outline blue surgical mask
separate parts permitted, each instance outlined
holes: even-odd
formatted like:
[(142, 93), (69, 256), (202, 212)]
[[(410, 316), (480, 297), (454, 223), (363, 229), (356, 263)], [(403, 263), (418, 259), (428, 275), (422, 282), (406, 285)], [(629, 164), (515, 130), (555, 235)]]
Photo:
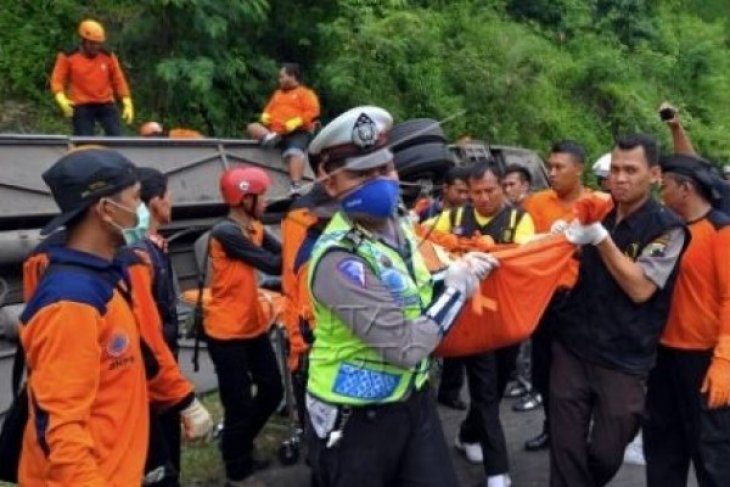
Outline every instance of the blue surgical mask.
[(112, 200), (106, 200), (119, 208), (120, 208), (130, 213), (135, 213), (137, 222), (135, 226), (130, 228), (125, 228), (114, 222), (111, 222), (121, 233), (126, 245), (132, 245), (144, 239), (147, 235), (150, 225), (150, 213), (147, 207), (144, 203), (140, 203), (134, 211)]
[(384, 219), (394, 216), (399, 200), (399, 185), (397, 181), (385, 178), (376, 178), (364, 184), (349, 194), (342, 200), (341, 205), (344, 212), (350, 216), (365, 215), (373, 218)]

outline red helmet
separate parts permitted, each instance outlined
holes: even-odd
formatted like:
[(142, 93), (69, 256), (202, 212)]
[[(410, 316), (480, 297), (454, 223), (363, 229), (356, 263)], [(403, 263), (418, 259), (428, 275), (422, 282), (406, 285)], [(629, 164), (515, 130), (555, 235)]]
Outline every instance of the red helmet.
[(254, 167), (235, 167), (227, 170), (223, 172), (220, 178), (220, 188), (222, 197), (225, 203), (231, 206), (236, 206), (240, 205), (244, 197), (249, 194), (258, 195), (265, 193), (271, 183), (269, 176), (264, 170)]

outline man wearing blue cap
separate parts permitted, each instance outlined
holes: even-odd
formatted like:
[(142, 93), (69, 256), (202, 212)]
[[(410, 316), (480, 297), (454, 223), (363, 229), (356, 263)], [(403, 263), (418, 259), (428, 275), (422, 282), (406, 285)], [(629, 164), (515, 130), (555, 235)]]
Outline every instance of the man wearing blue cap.
[[(93, 147), (75, 150), (63, 157), (42, 175), (61, 211), (41, 232), (46, 235), (64, 225), (67, 235), (65, 246), (49, 246), (49, 265), (21, 317), (21, 342), (28, 369), (29, 419), (25, 429), (18, 475), (20, 484), (25, 486), (68, 485), (141, 485), (146, 454), (149, 423), (147, 369), (149, 354), (144, 354), (137, 319), (133, 310), (130, 285), (126, 270), (114, 260), (117, 249), (124, 243), (132, 243), (146, 235), (149, 214), (140, 200), (140, 188), (133, 164), (118, 152)], [(208, 420), (194, 395), (180, 405), (187, 430), (202, 430)]]
[(393, 118), (382, 108), (367, 106), (353, 109), (336, 118), (318, 134), (310, 146), (310, 156), (318, 162), (326, 191), (340, 202), (341, 209), (333, 217), (312, 251), (309, 282), (316, 324), (311, 352), (306, 402), (310, 427), (308, 437), (311, 464), (318, 486), (369, 486), (410, 485), (448, 487), (458, 484), (433, 399), (428, 389), (429, 356), (449, 331), (464, 304), (497, 263), (490, 254), (472, 253), (446, 267), (439, 282), (430, 274), (420, 254), (409, 219), (398, 216), (398, 181), (392, 154), (386, 145)]

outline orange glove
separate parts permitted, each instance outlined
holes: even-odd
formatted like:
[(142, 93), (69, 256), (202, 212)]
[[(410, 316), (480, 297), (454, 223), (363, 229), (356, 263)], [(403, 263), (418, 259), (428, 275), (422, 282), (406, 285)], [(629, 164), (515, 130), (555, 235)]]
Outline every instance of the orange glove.
[(577, 200), (574, 204), (574, 212), (581, 225), (588, 225), (592, 223), (599, 222), (603, 220), (613, 208), (613, 202), (611, 198), (603, 193), (593, 193)]
[(469, 239), (465, 242), (465, 246), (467, 246), (472, 250), (486, 252), (492, 251), (495, 246), (495, 242), (491, 236), (485, 235), (474, 235)]
[(289, 353), (287, 362), (289, 371), (293, 373), (298, 371), (301, 361), (301, 353), (293, 350)]
[(714, 356), (709, 367), (701, 388), (701, 392), (707, 395), (708, 407), (712, 409), (727, 406), (730, 402), (730, 361), (722, 357)]

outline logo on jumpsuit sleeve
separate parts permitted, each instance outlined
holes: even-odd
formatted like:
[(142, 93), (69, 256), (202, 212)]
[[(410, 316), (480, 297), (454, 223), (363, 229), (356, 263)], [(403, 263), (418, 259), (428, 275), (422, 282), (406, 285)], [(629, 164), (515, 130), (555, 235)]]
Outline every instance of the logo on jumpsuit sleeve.
[(353, 258), (347, 258), (338, 263), (337, 266), (338, 271), (348, 279), (363, 288), (365, 288), (365, 267), (363, 262)]

